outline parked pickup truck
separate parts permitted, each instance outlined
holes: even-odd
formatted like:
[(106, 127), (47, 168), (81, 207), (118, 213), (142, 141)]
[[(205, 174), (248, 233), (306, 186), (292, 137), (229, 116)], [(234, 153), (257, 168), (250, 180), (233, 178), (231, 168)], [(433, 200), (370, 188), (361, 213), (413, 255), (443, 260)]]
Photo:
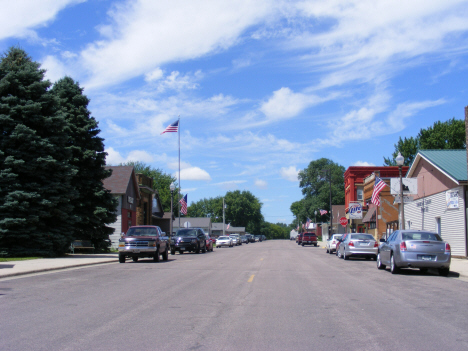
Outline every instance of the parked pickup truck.
[(139, 258), (148, 257), (152, 257), (155, 262), (159, 262), (161, 254), (164, 261), (168, 261), (169, 245), (170, 247), (169, 239), (166, 235), (166, 233), (161, 231), (160, 227), (154, 226), (143, 225), (141, 226), (133, 226), (128, 229), (127, 233), (123, 235), (119, 241), (119, 263), (125, 263), (126, 257), (131, 257), (135, 263)]
[(317, 246), (318, 244), (318, 239), (315, 233), (311, 232), (307, 232), (302, 234), (302, 238), (301, 243), (302, 246), (307, 245), (312, 245)]

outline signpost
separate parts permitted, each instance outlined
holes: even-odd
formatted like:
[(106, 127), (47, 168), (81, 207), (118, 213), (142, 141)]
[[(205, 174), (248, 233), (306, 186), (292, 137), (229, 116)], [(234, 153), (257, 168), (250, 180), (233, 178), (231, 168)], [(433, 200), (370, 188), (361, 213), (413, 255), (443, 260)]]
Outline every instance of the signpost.
[[(413, 196), (407, 196), (403, 195), (404, 203), (408, 203), (413, 202), (414, 198)], [(401, 200), (400, 195), (398, 195), (394, 197), (394, 204), (400, 204), (401, 202)]]

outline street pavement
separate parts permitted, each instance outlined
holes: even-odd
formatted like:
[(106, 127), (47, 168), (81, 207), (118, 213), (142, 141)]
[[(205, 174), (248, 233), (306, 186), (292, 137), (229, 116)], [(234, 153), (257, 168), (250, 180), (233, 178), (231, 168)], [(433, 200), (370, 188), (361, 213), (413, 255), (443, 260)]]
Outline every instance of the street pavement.
[(407, 351), (428, 350), (468, 350), (468, 343), (465, 328), (468, 323), (468, 282), (452, 274), (447, 279), (434, 272), (422, 273), (418, 270), (406, 270), (397, 275), (376, 269), (375, 261), (360, 259), (340, 260), (319, 247), (302, 247), (289, 240), (276, 240), (216, 250), (205, 254), (188, 253), (171, 255), (168, 261), (154, 262), (150, 258), (123, 264), (115, 262), (0, 279), (0, 351), (33, 350), (148, 350), (152, 349), (189, 350), (244, 350), (248, 351), (305, 350), (329, 351), (340, 350)]
[[(67, 256), (58, 258), (47, 258), (31, 260), (0, 262), (0, 278), (4, 278), (8, 277), (63, 269), (109, 263), (118, 261), (118, 253), (107, 253), (105, 254), (68, 254)], [(468, 279), (468, 259), (456, 258), (452, 258), (450, 270), (450, 274), (453, 278), (457, 276)], [(326, 242), (319, 242), (319, 246), (324, 249), (325, 249)]]

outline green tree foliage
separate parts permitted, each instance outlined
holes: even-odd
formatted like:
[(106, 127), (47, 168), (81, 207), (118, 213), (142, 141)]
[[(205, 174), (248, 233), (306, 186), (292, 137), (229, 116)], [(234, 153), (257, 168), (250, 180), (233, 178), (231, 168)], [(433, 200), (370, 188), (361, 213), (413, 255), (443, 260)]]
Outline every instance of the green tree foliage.
[(278, 223), (274, 224), (267, 222), (263, 222), (261, 226), (260, 233), (261, 235), (265, 235), (268, 239), (289, 239), (290, 231), (291, 230), (288, 226), (283, 223)]
[(0, 220), (0, 247), (8, 250), (10, 255), (59, 255), (66, 251), (71, 241), (77, 219), (73, 210), (73, 202), (78, 196), (76, 188), (71, 184), (78, 169), (69, 163), (72, 152), (69, 142), (68, 131), (68, 122), (63, 114), (57, 113), (58, 100), (49, 90), (51, 83), (43, 78), (45, 71), (22, 50), (18, 48), (12, 48), (0, 59)]
[(222, 210), (223, 198), (220, 196), (213, 198), (205, 198), (191, 204), (188, 208), (188, 212), (187, 217), (211, 217), (212, 223), (219, 223), (223, 221), (222, 214)]
[[(231, 226), (241, 227), (245, 227), (247, 232), (252, 233), (259, 233), (262, 223), (264, 220), (261, 211), (261, 201), (248, 191), (238, 191), (227, 192), (225, 196), (225, 203), (227, 207), (225, 211), (225, 218), (226, 224), (231, 222)], [(210, 216), (213, 222), (223, 222), (223, 210), (222, 212), (223, 197), (221, 196), (215, 198), (203, 199), (191, 204), (188, 208), (188, 217), (205, 217)]]
[(400, 136), (397, 144), (395, 144), (395, 150), (391, 157), (388, 158), (384, 157), (384, 166), (395, 166), (397, 165), (395, 160), (398, 155), (398, 152), (400, 152), (404, 158), (404, 162), (405, 166), (411, 165), (417, 153), (418, 149), (418, 139), (411, 137), (402, 139)]
[(384, 157), (384, 165), (389, 166), (395, 166), (396, 164), (395, 159), (400, 151), (405, 160), (405, 165), (410, 167), (419, 149), (420, 150), (439, 149), (466, 149), (466, 143), (465, 124), (463, 120), (458, 120), (454, 118), (444, 122), (436, 121), (434, 125), (426, 129), (421, 129), (416, 138), (403, 139), (400, 136), (398, 143), (393, 146), (395, 146), (395, 150), (390, 158)]
[[(308, 216), (312, 221), (315, 218), (314, 211), (317, 211), (317, 221), (325, 221), (329, 220), (328, 215), (321, 216), (319, 212), (320, 209), (326, 210), (330, 213), (330, 201), (329, 197), (330, 191), (330, 185), (329, 180), (331, 175), (331, 183), (332, 205), (344, 204), (344, 174), (345, 170), (343, 166), (337, 164), (327, 158), (322, 158), (315, 161), (311, 161), (306, 169), (300, 171), (298, 176), (304, 197), (300, 204), (294, 203), (291, 206), (291, 210), (299, 219), (303, 223), (306, 221)], [(328, 173), (323, 171), (328, 169)]]
[(226, 192), (225, 201), (227, 208), (225, 212), (226, 216), (226, 222), (230, 222), (232, 226), (246, 227), (246, 232), (253, 233), (257, 233), (260, 231), (261, 225), (264, 220), (261, 210), (262, 204), (259, 199), (254, 196), (250, 191), (243, 191), (235, 190), (237, 191)]
[(137, 161), (132, 161), (119, 165), (128, 166), (133, 166), (135, 170), (135, 173), (139, 173), (149, 177), (153, 179), (153, 189), (157, 191), (163, 207), (164, 212), (170, 212), (171, 197), (170, 186), (172, 182), (176, 187), (173, 194), (174, 198), (174, 215), (177, 216), (178, 214), (178, 186), (177, 179), (173, 176), (169, 174), (158, 168), (154, 168), (148, 165), (143, 162)]
[(100, 132), (97, 122), (88, 109), (89, 100), (83, 93), (83, 89), (69, 77), (65, 77), (54, 84), (51, 93), (58, 98), (59, 106), (57, 115), (68, 122), (66, 133), (68, 134), (67, 147), (71, 152), (70, 164), (77, 169), (77, 173), (73, 176), (72, 183), (77, 191), (78, 195), (72, 202), (74, 209), (73, 213), (77, 220), (73, 228), (73, 239), (90, 240), (99, 249), (107, 249), (106, 240), (113, 233), (113, 229), (105, 225), (116, 221), (116, 212), (117, 202), (110, 193), (103, 185), (102, 181), (111, 175), (111, 171), (105, 169), (105, 156), (103, 139), (98, 136)]

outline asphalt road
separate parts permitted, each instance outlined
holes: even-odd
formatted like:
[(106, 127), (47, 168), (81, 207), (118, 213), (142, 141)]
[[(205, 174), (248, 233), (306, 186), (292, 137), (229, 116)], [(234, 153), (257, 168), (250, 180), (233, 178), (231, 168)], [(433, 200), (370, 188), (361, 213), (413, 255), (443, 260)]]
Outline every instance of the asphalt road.
[(290, 241), (269, 241), (216, 250), (212, 253), (175, 255), (167, 262), (154, 263), (150, 260), (102, 265), (0, 280), (0, 350), (293, 350), (468, 350), (468, 322), (468, 282), (459, 279), (410, 271), (392, 276), (389, 271), (378, 271), (374, 262), (358, 259), (343, 261), (317, 247), (301, 247)]

